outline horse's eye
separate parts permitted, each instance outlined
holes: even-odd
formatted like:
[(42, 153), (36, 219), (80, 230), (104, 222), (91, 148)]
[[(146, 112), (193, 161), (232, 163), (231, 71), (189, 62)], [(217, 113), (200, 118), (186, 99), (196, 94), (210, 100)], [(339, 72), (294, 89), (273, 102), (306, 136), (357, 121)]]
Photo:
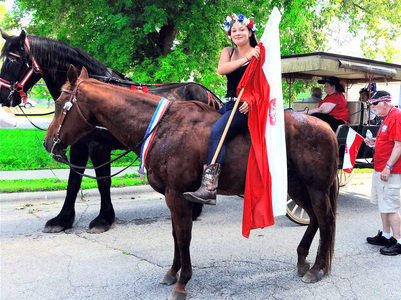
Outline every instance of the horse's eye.
[(60, 110), (61, 108), (61, 104), (57, 102), (55, 102), (55, 106), (56, 110)]

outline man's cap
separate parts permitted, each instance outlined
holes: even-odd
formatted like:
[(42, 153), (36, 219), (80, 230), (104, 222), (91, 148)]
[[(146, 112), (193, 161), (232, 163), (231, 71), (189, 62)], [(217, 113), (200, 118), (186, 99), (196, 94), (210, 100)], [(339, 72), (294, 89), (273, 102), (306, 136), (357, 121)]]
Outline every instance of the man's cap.
[(372, 104), (374, 102), (381, 102), (386, 101), (390, 102), (391, 100), (391, 94), (385, 91), (377, 91), (371, 98), (367, 100), (368, 105), (369, 104)]
[(344, 86), (340, 83), (340, 79), (334, 76), (331, 76), (325, 79), (319, 80), (318, 81), (319, 84), (323, 84), (328, 83), (332, 85), (335, 85), (337, 91), (342, 93), (346, 91), (345, 90)]

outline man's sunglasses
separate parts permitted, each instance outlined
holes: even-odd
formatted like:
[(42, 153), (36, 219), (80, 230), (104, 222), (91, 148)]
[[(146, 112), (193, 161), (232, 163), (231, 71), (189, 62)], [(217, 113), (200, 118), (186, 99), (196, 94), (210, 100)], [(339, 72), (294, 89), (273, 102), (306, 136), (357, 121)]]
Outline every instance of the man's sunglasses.
[(386, 100), (381, 100), (383, 101), (379, 101), (371, 102), (370, 105), (376, 106), (377, 105), (381, 102), (384, 102)]

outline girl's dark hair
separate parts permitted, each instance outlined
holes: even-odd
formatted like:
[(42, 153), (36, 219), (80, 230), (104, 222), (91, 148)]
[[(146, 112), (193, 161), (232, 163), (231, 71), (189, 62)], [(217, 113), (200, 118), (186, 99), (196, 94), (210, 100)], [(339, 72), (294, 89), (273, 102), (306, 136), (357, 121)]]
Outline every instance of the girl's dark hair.
[(360, 88), (359, 94), (366, 93), (366, 94), (369, 98), (369, 90), (366, 88), (362, 88), (361, 90)]
[[(250, 39), (250, 44), (252, 47), (256, 47), (258, 44), (257, 38), (255, 34), (252, 30), (248, 28), (249, 31), (251, 31), (251, 35), (249, 39)], [(229, 31), (229, 35), (231, 38), (231, 27)], [(231, 40), (232, 44), (236, 47), (235, 43)]]
[(257, 38), (254, 32), (252, 32), (252, 34), (250, 38), (250, 44), (252, 47), (256, 47), (258, 44)]

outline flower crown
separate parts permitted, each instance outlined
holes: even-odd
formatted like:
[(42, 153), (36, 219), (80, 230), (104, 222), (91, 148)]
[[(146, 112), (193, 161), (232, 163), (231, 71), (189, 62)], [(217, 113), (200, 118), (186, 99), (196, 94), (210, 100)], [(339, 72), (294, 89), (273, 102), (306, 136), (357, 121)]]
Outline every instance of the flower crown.
[(234, 14), (230, 15), (232, 16), (227, 16), (226, 20), (224, 23), (224, 29), (229, 37), (231, 38), (229, 33), (231, 28), (235, 22), (238, 22), (247, 26), (252, 32), (256, 33), (257, 31), (256, 25), (255, 25), (254, 21), (245, 17), (245, 15), (241, 14), (238, 15)]

